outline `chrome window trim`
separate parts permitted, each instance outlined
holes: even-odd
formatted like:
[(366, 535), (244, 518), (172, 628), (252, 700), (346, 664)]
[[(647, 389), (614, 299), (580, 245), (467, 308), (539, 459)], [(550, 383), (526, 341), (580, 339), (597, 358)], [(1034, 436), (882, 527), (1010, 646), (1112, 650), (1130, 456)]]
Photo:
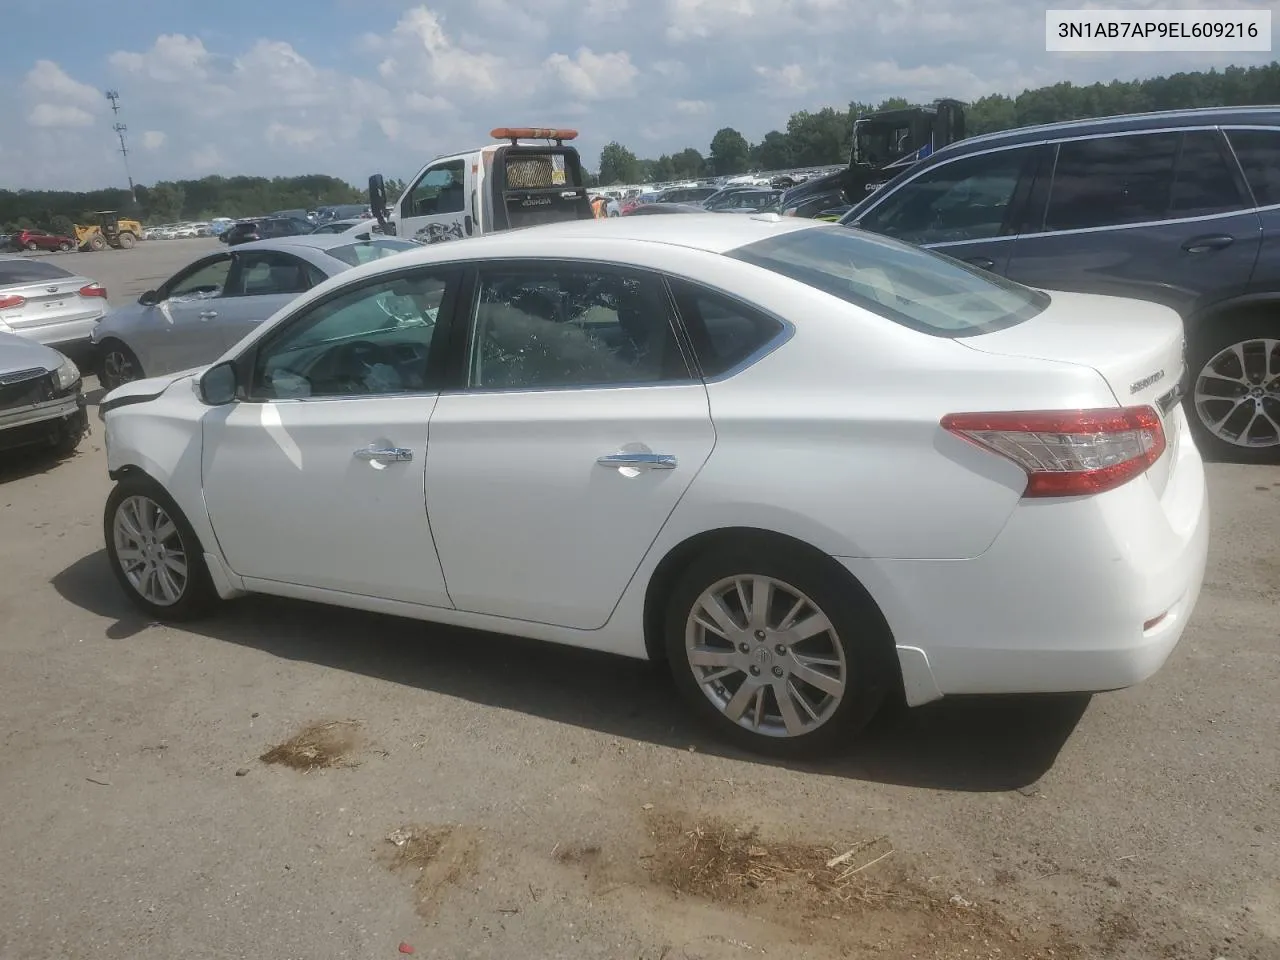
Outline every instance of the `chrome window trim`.
[[(958, 155), (939, 162), (915, 174), (881, 197), (878, 202), (867, 208), (864, 216), (877, 209), (894, 194), (925, 174), (963, 159), (1014, 149), (1108, 138), (1189, 132), (1218, 132), (1224, 135), (1234, 160), (1235, 153), (1226, 132), (1238, 129), (1280, 131), (1280, 125), (1274, 126), (1259, 124), (1236, 124), (1225, 127), (1218, 125), (1206, 126), (1194, 125), (1108, 132), (1066, 137), (1055, 137), (1000, 146)], [(1164, 218), (1156, 220), (1054, 231), (1011, 234), (995, 237), (918, 244), (922, 247), (930, 248), (1007, 240), (1077, 235), (1108, 231), (1146, 228), (1168, 224), (1193, 223), (1280, 209), (1280, 203), (1262, 207), (1246, 205), (1236, 210), (1192, 217)]]

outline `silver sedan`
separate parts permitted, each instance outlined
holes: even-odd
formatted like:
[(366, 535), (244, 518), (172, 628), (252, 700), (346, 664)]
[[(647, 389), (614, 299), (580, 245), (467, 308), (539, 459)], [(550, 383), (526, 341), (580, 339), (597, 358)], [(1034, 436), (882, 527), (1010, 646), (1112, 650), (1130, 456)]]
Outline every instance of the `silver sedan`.
[(88, 341), (95, 326), (107, 312), (107, 291), (102, 285), (89, 278), (77, 275), (47, 260), (15, 256), (0, 258), (0, 332), (8, 332), (42, 344), (64, 350), (83, 346)]
[(421, 247), (412, 241), (380, 236), (360, 238), (339, 234), (316, 234), (250, 242), (201, 257), (154, 289), (143, 293), (136, 304), (112, 310), (92, 331), (96, 368), (102, 387), (109, 390), (131, 380), (176, 372), (212, 362), (298, 295), (353, 266)]

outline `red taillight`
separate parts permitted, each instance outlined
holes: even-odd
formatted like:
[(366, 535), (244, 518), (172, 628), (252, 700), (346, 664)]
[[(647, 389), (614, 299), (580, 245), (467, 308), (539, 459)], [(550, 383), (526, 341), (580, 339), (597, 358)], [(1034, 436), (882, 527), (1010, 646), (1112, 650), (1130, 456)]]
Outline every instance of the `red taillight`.
[(78, 292), (83, 297), (92, 297), (107, 298), (107, 291), (101, 284), (94, 282), (80, 288)]
[(11, 309), (22, 306), (26, 302), (26, 298), (18, 295), (0, 295), (0, 310)]
[(942, 419), (941, 427), (1024, 468), (1028, 476), (1025, 497), (1058, 497), (1097, 494), (1120, 486), (1147, 470), (1165, 452), (1166, 440), (1160, 418), (1151, 406), (1067, 411), (1000, 412), (949, 414)]

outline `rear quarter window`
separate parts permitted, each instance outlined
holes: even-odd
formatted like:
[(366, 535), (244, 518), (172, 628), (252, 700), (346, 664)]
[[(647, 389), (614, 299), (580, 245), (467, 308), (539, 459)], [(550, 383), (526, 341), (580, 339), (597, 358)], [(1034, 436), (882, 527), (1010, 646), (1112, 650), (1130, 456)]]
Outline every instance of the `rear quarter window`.
[(1049, 296), (939, 253), (876, 235), (833, 224), (793, 231), (735, 249), (729, 256), (814, 288), (884, 318), (927, 334), (943, 337), (975, 336), (1014, 326), (1041, 313), (1050, 303)]
[(375, 239), (329, 248), (325, 252), (329, 255), (351, 266), (356, 266), (409, 250), (422, 249), (421, 245), (412, 241), (391, 239)]
[(36, 282), (44, 280), (62, 280), (75, 275), (57, 266), (36, 260), (17, 259), (0, 261), (0, 285)]

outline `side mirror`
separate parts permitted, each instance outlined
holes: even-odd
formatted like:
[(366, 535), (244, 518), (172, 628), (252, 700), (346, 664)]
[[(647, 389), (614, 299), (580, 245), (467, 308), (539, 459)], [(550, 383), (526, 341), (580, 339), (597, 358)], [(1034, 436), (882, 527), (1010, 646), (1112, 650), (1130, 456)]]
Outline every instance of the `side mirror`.
[(236, 369), (232, 361), (226, 361), (209, 368), (198, 380), (197, 394), (200, 400), (207, 405), (216, 406), (229, 404), (236, 399), (238, 380)]
[(473, 235), (474, 228), (474, 224), (472, 216), (468, 214), (464, 216), (464, 230), (467, 236), (469, 237)]
[(148, 290), (141, 294), (138, 300), (139, 305), (148, 306), (157, 304), (160, 299), (158, 292), (154, 290)]
[(369, 177), (368, 188), (371, 212), (377, 217), (381, 214), (380, 219), (386, 218), (387, 212), (387, 197), (384, 177), (380, 174), (375, 174)]

